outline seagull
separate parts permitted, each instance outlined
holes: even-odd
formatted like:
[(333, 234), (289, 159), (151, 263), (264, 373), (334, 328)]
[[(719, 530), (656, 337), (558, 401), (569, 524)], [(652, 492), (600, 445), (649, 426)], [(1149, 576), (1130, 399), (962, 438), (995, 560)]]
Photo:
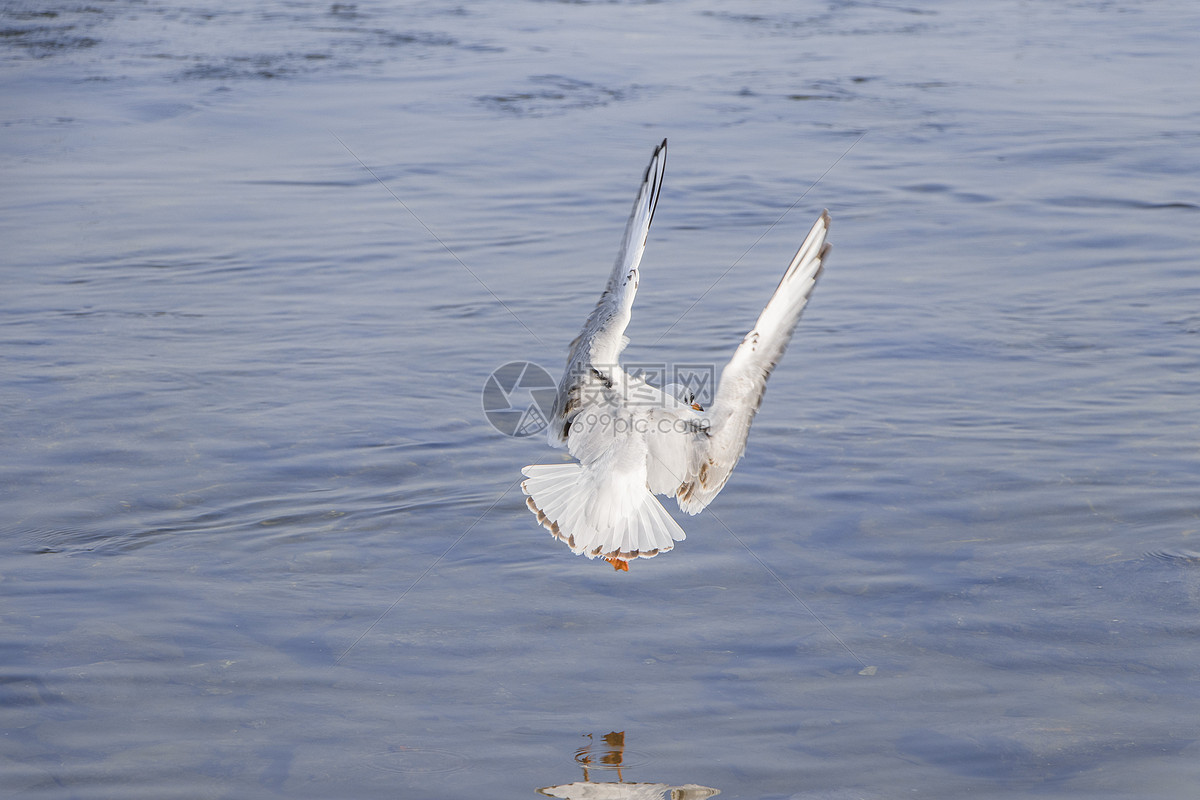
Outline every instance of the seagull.
[(686, 534), (654, 495), (674, 495), (681, 510), (692, 516), (704, 510), (721, 491), (744, 452), (751, 423), (761, 403), (768, 378), (782, 356), (817, 281), (830, 247), (825, 241), (831, 218), (824, 210), (807, 235), (760, 316), (724, 368), (711, 407), (705, 410), (685, 388), (673, 385), (660, 389), (649, 385), (643, 375), (629, 375), (618, 361), (629, 340), (624, 334), (640, 279), (640, 265), (663, 182), (667, 145), (666, 138), (653, 152), (624, 233), (616, 262), (602, 295), (572, 345), (547, 432), (551, 446), (567, 449), (574, 462), (532, 465), (523, 468), (525, 502), (540, 524), (577, 554), (606, 559), (617, 570), (627, 571), (629, 561), (669, 552)]

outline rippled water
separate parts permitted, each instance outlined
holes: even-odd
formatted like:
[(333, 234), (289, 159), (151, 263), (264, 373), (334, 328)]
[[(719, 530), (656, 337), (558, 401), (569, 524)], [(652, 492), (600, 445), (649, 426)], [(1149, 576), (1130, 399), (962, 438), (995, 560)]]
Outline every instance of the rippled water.
[[(1186, 2), (647, 3), (114, 3), (7, 3), (0, 14), (2, 292), (0, 296), (0, 455), (4, 534), (0, 544), (0, 779), (9, 797), (635, 797), (856, 798), (1013, 796), (1191, 798), (1200, 779), (1197, 613), (1200, 609), (1200, 271), (1200, 86), (1195, 79), (1196, 8)], [(722, 363), (748, 327), (813, 217), (828, 206), (835, 253), (752, 432), (747, 457), (709, 513), (684, 519), (687, 542), (625, 574), (571, 555), (536, 525), (516, 488), (521, 466), (554, 458), (541, 439), (504, 438), (484, 419), (479, 392), (494, 367), (525, 359), (556, 373), (606, 274), (649, 149), (666, 135), (672, 148), (630, 335), (629, 360)]]

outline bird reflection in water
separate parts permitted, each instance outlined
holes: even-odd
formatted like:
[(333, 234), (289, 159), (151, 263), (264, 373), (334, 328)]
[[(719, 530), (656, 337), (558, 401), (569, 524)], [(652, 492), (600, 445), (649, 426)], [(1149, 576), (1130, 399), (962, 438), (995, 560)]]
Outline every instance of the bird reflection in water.
[[(625, 782), (624, 771), (635, 765), (625, 765), (625, 732), (611, 732), (601, 737), (601, 742), (594, 742), (591, 734), (587, 734), (588, 744), (578, 749), (575, 754), (575, 759), (582, 767), (583, 781), (537, 789), (540, 794), (565, 800), (703, 800), (718, 794), (720, 790), (693, 784), (679, 785), (645, 782)], [(618, 781), (592, 781), (592, 773), (598, 771), (615, 772)]]

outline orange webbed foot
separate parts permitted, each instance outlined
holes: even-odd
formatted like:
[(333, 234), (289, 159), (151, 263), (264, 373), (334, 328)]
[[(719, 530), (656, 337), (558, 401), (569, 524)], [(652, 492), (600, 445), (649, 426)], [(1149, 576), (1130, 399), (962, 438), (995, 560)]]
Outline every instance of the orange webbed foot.
[(605, 558), (605, 560), (613, 566), (615, 571), (629, 571), (629, 565), (627, 561), (617, 558)]

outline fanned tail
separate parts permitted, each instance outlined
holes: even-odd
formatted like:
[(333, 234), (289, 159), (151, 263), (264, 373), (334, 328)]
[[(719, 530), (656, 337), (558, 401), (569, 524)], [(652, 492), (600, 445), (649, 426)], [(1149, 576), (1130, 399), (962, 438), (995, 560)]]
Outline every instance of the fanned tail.
[(631, 500), (620, 502), (620, 496), (629, 497), (628, 493), (606, 491), (609, 487), (597, 483), (584, 467), (577, 463), (554, 465), (533, 465), (525, 468), (522, 489), (527, 496), (527, 505), (541, 524), (575, 553), (585, 555), (590, 559), (600, 557), (624, 562), (639, 557), (648, 558), (672, 549), (675, 541), (683, 541), (685, 533), (653, 494), (644, 488)]

